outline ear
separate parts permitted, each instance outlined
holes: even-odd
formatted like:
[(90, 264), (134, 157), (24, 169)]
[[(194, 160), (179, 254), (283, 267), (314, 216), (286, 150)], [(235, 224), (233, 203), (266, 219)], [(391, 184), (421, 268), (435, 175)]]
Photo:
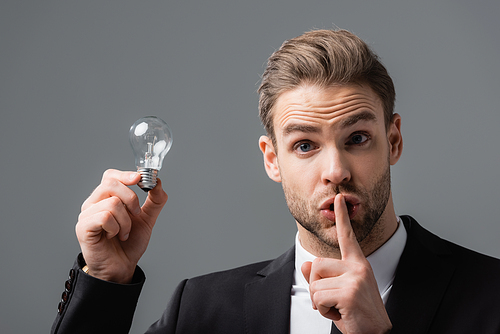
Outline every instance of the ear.
[(390, 153), (389, 151), (390, 157), (390, 164), (395, 165), (399, 159), (402, 153), (403, 147), (403, 142), (401, 132), (401, 117), (399, 114), (395, 113), (392, 117), (391, 123), (387, 132), (387, 136), (389, 145)]
[(276, 182), (281, 182), (281, 178), (278, 163), (277, 155), (273, 144), (271, 139), (267, 136), (261, 136), (259, 139), (259, 146), (261, 151), (263, 155), (264, 163), (265, 168), (269, 178)]

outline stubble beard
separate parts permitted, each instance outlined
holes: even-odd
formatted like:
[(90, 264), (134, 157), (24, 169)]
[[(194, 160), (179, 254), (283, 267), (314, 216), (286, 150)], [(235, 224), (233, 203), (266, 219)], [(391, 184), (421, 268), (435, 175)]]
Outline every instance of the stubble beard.
[(386, 208), (390, 196), (391, 186), (390, 168), (388, 163), (386, 170), (378, 177), (371, 190), (359, 189), (350, 183), (337, 186), (332, 186), (331, 190), (326, 193), (316, 196), (317, 200), (308, 201), (300, 197), (294, 192), (287, 188), (286, 181), (282, 183), (286, 201), (290, 212), (295, 219), (301, 226), (314, 235), (317, 241), (317, 246), (327, 252), (338, 252), (339, 246), (337, 238), (332, 236), (328, 228), (333, 224), (331, 221), (321, 222), (320, 219), (326, 220), (326, 218), (322, 217), (318, 209), (318, 200), (334, 197), (338, 193), (354, 195), (361, 200), (362, 208), (362, 216), (358, 215), (351, 220), (351, 224), (359, 244), (365, 240), (370, 241), (375, 241), (383, 232), (383, 214)]

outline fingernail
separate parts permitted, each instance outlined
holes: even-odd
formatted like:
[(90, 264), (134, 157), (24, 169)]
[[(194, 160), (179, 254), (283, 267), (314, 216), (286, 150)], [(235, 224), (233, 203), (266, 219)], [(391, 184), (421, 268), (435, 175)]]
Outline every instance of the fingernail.
[(141, 207), (140, 209), (139, 207), (135, 209), (133, 213), (136, 215), (139, 215), (141, 212)]
[(127, 234), (123, 236), (123, 241), (124, 241), (128, 240), (129, 236), (129, 234)]
[(129, 176), (129, 178), (131, 181), (134, 180), (137, 174), (138, 173), (131, 173)]

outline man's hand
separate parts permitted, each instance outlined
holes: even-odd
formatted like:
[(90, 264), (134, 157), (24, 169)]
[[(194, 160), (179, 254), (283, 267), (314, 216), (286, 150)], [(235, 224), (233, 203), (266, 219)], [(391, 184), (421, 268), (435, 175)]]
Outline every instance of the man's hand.
[(317, 310), (325, 317), (332, 320), (340, 331), (345, 334), (352, 333), (388, 333), (392, 327), (392, 325), (384, 307), (373, 272), (358, 243), (349, 220), (348, 212), (343, 195), (338, 194), (335, 199), (334, 206), (337, 234), (341, 255), (341, 259), (318, 258), (311, 262), (304, 263), (301, 269), (310, 286), (310, 291), (313, 308)]
[(108, 170), (104, 173), (101, 183), (83, 204), (76, 228), (77, 237), (91, 275), (104, 280), (120, 283), (129, 283), (132, 279), (137, 264), (147, 247), (156, 220), (168, 198), (167, 194), (163, 191), (160, 180), (155, 188), (149, 191), (147, 198), (141, 209), (136, 193), (127, 186), (136, 185), (140, 179), (140, 174), (133, 172), (123, 172), (116, 170)]

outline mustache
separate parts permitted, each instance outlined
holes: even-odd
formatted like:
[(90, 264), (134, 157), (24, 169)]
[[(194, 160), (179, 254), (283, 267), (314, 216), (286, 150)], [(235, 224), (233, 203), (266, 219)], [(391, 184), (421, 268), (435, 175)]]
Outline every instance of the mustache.
[(355, 194), (361, 194), (362, 192), (357, 189), (357, 187), (351, 183), (344, 183), (346, 184), (336, 185), (333, 186), (322, 195), (325, 197), (333, 197), (340, 193)]

